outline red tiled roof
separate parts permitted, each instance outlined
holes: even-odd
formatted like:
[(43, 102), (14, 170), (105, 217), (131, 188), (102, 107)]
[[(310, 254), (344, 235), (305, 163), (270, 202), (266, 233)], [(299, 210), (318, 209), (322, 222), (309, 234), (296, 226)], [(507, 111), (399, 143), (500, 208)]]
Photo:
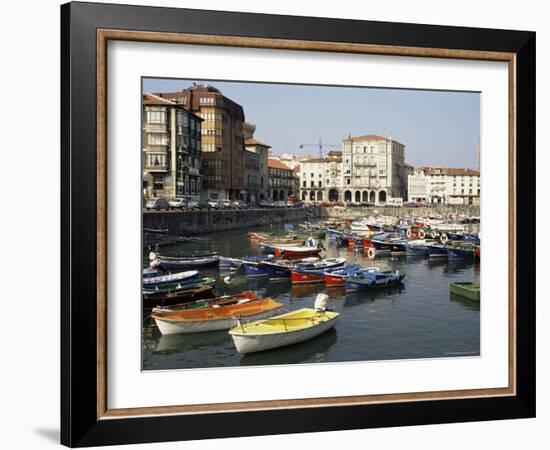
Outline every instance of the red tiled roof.
[(480, 176), (480, 171), (474, 169), (466, 168), (458, 168), (436, 167), (422, 167), (421, 170), (423, 170), (426, 174), (430, 175), (438, 173), (438, 172), (445, 175), (458, 176)]
[(244, 142), (245, 145), (257, 145), (262, 146), (267, 148), (271, 148), (271, 146), (255, 139), (251, 138), (247, 139)]
[(280, 161), (276, 159), (270, 158), (268, 158), (268, 167), (270, 168), (286, 170), (290, 171), (293, 169), (290, 169), (287, 165)]

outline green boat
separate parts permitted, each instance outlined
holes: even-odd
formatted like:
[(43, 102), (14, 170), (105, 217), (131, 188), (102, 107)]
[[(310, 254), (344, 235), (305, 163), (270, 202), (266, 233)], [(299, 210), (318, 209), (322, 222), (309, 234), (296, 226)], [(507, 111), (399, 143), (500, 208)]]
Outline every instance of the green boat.
[(473, 282), (458, 282), (450, 284), (450, 292), (461, 297), (474, 301), (480, 301), (480, 287), (479, 283)]

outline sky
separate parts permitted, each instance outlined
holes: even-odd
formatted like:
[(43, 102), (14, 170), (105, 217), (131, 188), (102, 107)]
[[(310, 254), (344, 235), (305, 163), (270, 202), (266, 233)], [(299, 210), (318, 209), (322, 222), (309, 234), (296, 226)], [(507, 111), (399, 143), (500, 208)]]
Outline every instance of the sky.
[(187, 88), (193, 83), (207, 83), (217, 88), (225, 95), (243, 107), (246, 121), (256, 124), (254, 138), (270, 145), (274, 154), (289, 153), (299, 155), (319, 155), (319, 138), (324, 142), (323, 151), (325, 155), (333, 147), (340, 147), (342, 139), (367, 134), (376, 134), (395, 139), (405, 145), (405, 160), (415, 166), (436, 166), (477, 168), (477, 141), (480, 135), (480, 93), (373, 88), (280, 84), (149, 78), (143, 80), (143, 92), (169, 92)]

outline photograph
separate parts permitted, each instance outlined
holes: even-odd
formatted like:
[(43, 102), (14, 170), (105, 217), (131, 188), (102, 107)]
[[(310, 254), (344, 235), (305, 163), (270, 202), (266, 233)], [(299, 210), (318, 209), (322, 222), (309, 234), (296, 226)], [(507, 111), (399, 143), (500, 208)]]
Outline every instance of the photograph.
[(229, 367), (480, 357), (480, 255), (481, 251), (480, 92), (260, 82), (177, 78), (142, 77), (141, 110), (142, 282), (142, 371), (156, 371)]

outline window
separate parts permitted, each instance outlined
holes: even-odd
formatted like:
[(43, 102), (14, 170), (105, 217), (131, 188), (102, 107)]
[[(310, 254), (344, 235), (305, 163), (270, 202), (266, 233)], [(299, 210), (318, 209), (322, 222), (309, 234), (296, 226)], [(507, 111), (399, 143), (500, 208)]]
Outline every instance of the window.
[(306, 186), (307, 188), (307, 183), (304, 179), (303, 184), (304, 189)]
[(156, 190), (163, 190), (163, 183), (164, 179), (163, 175), (153, 174), (153, 189)]
[(148, 136), (148, 141), (149, 145), (167, 145), (167, 135), (164, 133), (149, 133)]
[(188, 115), (185, 111), (179, 110), (178, 109), (177, 116), (177, 124), (180, 126), (184, 127), (188, 127), (189, 125), (189, 120)]
[(147, 111), (147, 122), (151, 124), (165, 124), (166, 122), (166, 111), (156, 111), (152, 110), (154, 111)]
[(157, 167), (166, 166), (166, 155), (164, 154), (148, 154), (147, 156), (146, 165), (149, 167)]
[(199, 101), (200, 105), (214, 105), (215, 103), (215, 98), (213, 97), (201, 97)]
[(350, 185), (351, 181), (351, 179), (349, 178), (346, 179), (346, 184), (349, 185)]
[(315, 182), (313, 181), (311, 181), (311, 187), (315, 187)]
[(321, 188), (322, 186), (322, 181), (319, 181), (318, 183), (318, 187)]

